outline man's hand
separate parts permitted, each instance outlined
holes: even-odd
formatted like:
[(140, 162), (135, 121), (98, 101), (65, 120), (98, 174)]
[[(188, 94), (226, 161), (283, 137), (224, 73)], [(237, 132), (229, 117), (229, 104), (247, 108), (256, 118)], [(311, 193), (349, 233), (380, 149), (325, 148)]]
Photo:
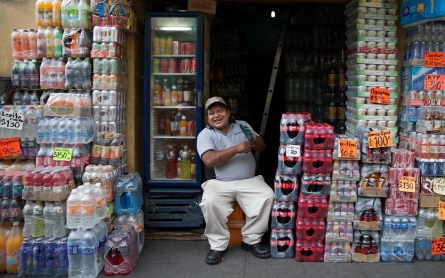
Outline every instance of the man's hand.
[(249, 141), (246, 141), (242, 142), (236, 146), (237, 150), (237, 153), (244, 153), (246, 154), (250, 152), (254, 146), (255, 145), (251, 142)]

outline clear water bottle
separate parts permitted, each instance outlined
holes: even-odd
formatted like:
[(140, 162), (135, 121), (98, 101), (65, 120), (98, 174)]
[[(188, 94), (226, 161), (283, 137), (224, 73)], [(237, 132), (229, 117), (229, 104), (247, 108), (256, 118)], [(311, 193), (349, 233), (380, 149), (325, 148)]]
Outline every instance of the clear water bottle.
[(85, 60), (81, 62), (81, 66), (80, 66), (82, 77), (81, 76), (82, 88), (84, 89), (88, 89), (89, 91), (92, 87), (91, 78), (92, 72), (92, 68), (90, 60), (90, 58), (85, 58)]
[(23, 209), (24, 220), (23, 235), (25, 237), (31, 237), (32, 235), (33, 228), (34, 224), (33, 211), (34, 202), (29, 200), (27, 200), (25, 205)]
[(39, 202), (36, 202), (33, 208), (33, 212), (34, 224), (32, 236), (35, 237), (40, 237), (44, 236), (44, 232), (45, 228), (44, 226), (43, 209), (44, 209), (43, 204), (41, 201), (37, 201)]
[(96, 242), (97, 244), (97, 240), (95, 235), (90, 228), (83, 233), (81, 247), (81, 261), (82, 277), (87, 278), (95, 278), (96, 276), (97, 249)]
[(68, 120), (64, 117), (61, 117), (59, 121), (58, 128), (59, 132), (58, 133), (58, 139), (54, 142), (61, 143), (67, 142), (68, 136), (67, 121)]
[(91, 195), (90, 190), (91, 189), (86, 189), (85, 192), (84, 196), (82, 197), (80, 201), (81, 219), (81, 224), (83, 228), (85, 228), (90, 229), (94, 227), (95, 209), (96, 207), (95, 202), (95, 198)]
[(44, 236), (47, 237), (53, 237), (54, 231), (54, 221), (52, 212), (53, 206), (54, 205), (50, 202), (45, 202), (44, 209), (43, 208), (44, 226), (45, 224), (44, 232)]
[(75, 87), (76, 81), (76, 73), (75, 73), (77, 65), (76, 64), (76, 60), (71, 59), (73, 58), (68, 58), (68, 62), (66, 63), (65, 70), (65, 88), (67, 89), (71, 89)]
[(95, 220), (97, 222), (105, 218), (106, 214), (106, 194), (104, 190), (102, 188), (100, 183), (96, 183), (94, 187), (93, 188), (93, 197), (94, 195), (96, 201)]
[(65, 215), (66, 215), (64, 207), (62, 203), (60, 202), (54, 202), (52, 209), (52, 216), (54, 223), (54, 225), (53, 236), (58, 238), (61, 237), (65, 236), (67, 234), (67, 230), (65, 227), (66, 218)]
[(69, 277), (78, 278), (82, 278), (82, 255), (81, 251), (82, 237), (82, 233), (77, 228), (73, 228), (69, 236), (67, 241), (68, 249), (68, 254), (69, 268), (68, 266)]
[(80, 199), (78, 196), (78, 189), (73, 189), (68, 199), (66, 204), (67, 206), (67, 228), (71, 229), (81, 227), (81, 223), (80, 204)]
[(24, 133), (26, 138), (34, 140), (36, 138), (37, 132), (37, 119), (39, 115), (38, 114), (39, 112), (33, 107), (35, 106), (29, 106), (26, 111), (25, 118), (25, 123), (24, 127), (25, 129)]
[(64, 142), (67, 142), (69, 144), (74, 144), (75, 142), (75, 119), (69, 118), (66, 119), (67, 137), (67, 141)]
[(106, 225), (102, 222), (104, 221), (101, 221), (97, 224), (96, 224), (92, 230), (95, 235), (96, 239), (97, 254), (96, 269), (96, 273), (99, 273), (102, 269), (104, 265), (105, 249), (105, 245), (107, 238), (107, 232)]
[(155, 142), (154, 149), (154, 163), (153, 167), (154, 177), (159, 178), (165, 178), (165, 152), (164, 143), (162, 138), (160, 138)]

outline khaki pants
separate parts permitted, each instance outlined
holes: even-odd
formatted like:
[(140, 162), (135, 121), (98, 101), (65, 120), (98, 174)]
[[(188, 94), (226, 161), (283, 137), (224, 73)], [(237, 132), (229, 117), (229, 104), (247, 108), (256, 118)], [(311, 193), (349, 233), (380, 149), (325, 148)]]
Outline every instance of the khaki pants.
[(212, 250), (221, 251), (225, 250), (228, 246), (230, 235), (227, 225), (228, 217), (232, 212), (235, 199), (239, 204), (246, 216), (246, 223), (241, 230), (243, 237), (243, 242), (250, 245), (260, 242), (263, 235), (268, 229), (268, 223), (274, 196), (272, 189), (264, 181), (263, 176), (257, 176), (250, 179), (229, 182), (214, 180), (209, 180), (201, 185), (204, 191), (202, 201), (200, 204), (206, 224), (205, 234), (207, 237)]

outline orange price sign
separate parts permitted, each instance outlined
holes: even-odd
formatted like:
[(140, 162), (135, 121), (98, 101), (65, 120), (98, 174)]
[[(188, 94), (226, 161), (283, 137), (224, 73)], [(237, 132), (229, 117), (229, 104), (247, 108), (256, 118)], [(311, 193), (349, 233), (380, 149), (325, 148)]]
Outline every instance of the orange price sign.
[(445, 220), (445, 202), (439, 202), (438, 218), (440, 220)]
[(339, 146), (338, 144), (339, 149), (338, 151), (339, 155), (338, 156), (342, 158), (356, 158), (357, 154), (357, 141), (353, 140), (349, 140), (341, 139), (339, 141)]
[(443, 52), (425, 52), (424, 57), (424, 66), (426, 67), (430, 67), (441, 68), (445, 67), (445, 53)]
[(372, 131), (368, 132), (368, 147), (371, 148), (391, 147), (392, 145), (392, 138), (391, 131), (389, 130), (380, 130), (376, 131)]
[(389, 89), (381, 88), (371, 88), (370, 91), (370, 96), (369, 100), (371, 103), (380, 104), (389, 104), (390, 91)]
[(440, 91), (444, 90), (445, 86), (444, 82), (445, 80), (445, 75), (431, 74), (425, 74), (424, 77), (424, 89), (427, 90), (440, 90)]
[(0, 158), (7, 157), (11, 156), (15, 154), (20, 154), (21, 152), (19, 140), (18, 138), (8, 138), (0, 140)]
[(415, 192), (416, 186), (416, 179), (415, 177), (407, 176), (403, 176), (399, 178), (398, 189), (403, 192)]
[(445, 238), (441, 237), (443, 238), (435, 238), (432, 240), (431, 249), (431, 254), (434, 255), (445, 254)]

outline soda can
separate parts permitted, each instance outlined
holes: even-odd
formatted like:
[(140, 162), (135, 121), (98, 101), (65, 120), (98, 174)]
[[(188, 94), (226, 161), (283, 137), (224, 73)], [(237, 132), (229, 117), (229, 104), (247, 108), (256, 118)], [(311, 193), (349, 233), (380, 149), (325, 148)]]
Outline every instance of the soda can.
[(192, 73), (196, 73), (196, 58), (193, 58), (192, 61), (191, 71)]
[(168, 64), (168, 73), (176, 73), (177, 71), (177, 63), (176, 59), (169, 59)]
[(116, 106), (117, 112), (116, 111), (117, 116), (116, 120), (119, 121), (123, 120), (122, 119), (122, 106)]
[(191, 42), (187, 44), (189, 44), (189, 54), (186, 55), (196, 55), (196, 43)]
[(102, 40), (102, 28), (104, 27), (98, 26), (94, 26), (93, 31), (93, 42), (101, 42)]
[(109, 43), (109, 52), (108, 57), (115, 57), (119, 56), (116, 54), (118, 53), (116, 47), (115, 43)]
[(194, 136), (194, 128), (193, 130), (194, 121), (188, 121), (187, 123), (186, 132), (187, 136)]
[(161, 62), (160, 59), (155, 58), (154, 60), (153, 58), (153, 70), (152, 68), (153, 73), (160, 73), (160, 66)]
[(189, 59), (182, 59), (180, 63), (180, 73), (189, 73), (190, 71), (191, 64), (191, 60)]
[(167, 73), (168, 71), (168, 63), (167, 59), (161, 59), (160, 64), (160, 72), (163, 73)]
[(117, 92), (114, 90), (110, 90), (109, 93), (108, 105), (118, 105), (118, 101)]
[(118, 75), (113, 74), (109, 74), (111, 75), (108, 75), (107, 83), (110, 85), (108, 87), (111, 89), (116, 89), (116, 84), (118, 84)]
[(103, 74), (100, 77), (101, 81), (100, 79), (101, 84), (105, 85), (105, 87), (107, 86), (104, 84), (108, 84), (110, 83), (110, 79), (111, 75)]
[(108, 132), (111, 133), (119, 133), (117, 132), (118, 124), (116, 121), (111, 121), (109, 122), (108, 123)]
[[(32, 262), (33, 258), (32, 247), (33, 239), (31, 238), (24, 238), (24, 239), (20, 248), (20, 267), (23, 274), (28, 274), (28, 271), (30, 271), (32, 266), (33, 266)], [(21, 275), (24, 276), (29, 276), (27, 275)], [(3, 255), (6, 256), (6, 254)]]
[(102, 59), (93, 59), (93, 72), (94, 74), (99, 73), (101, 73), (102, 69)]
[(191, 49), (190, 44), (189, 42), (185, 42), (184, 44), (184, 48), (183, 51), (184, 49), (183, 55), (191, 55)]
[(92, 97), (92, 105), (100, 105), (101, 99), (101, 95), (102, 95), (100, 90), (93, 90)]
[(445, 159), (439, 159), (437, 164), (437, 175), (440, 176), (441, 176), (445, 175)]
[(109, 73), (112, 74), (118, 74), (119, 70), (118, 61), (118, 59), (112, 58), (114, 59), (109, 59)]
[(93, 118), (95, 121), (99, 121), (100, 119), (100, 106), (98, 105), (94, 105), (93, 108)]
[(93, 88), (97, 88), (100, 85), (101, 81), (101, 75), (99, 74), (94, 74), (93, 77)]
[(45, 241), (46, 239), (42, 237), (35, 239), (35, 240), (32, 245), (33, 265), (34, 268), (38, 269), (42, 269), (45, 267), (44, 263)]
[(395, 200), (393, 199), (387, 198), (385, 204), (385, 213), (389, 215), (395, 214), (394, 213)]
[(101, 121), (100, 124), (100, 132), (110, 133), (107, 131), (109, 130), (108, 126), (108, 122), (104, 121)]
[(110, 121), (117, 121), (118, 115), (117, 106), (108, 106), (107, 109), (108, 107), (107, 116), (108, 114), (107, 120)]
[(186, 46), (185, 48), (185, 44), (186, 43), (182, 42), (180, 43), (179, 44), (179, 55), (185, 55), (185, 50)]
[(102, 59), (102, 68), (101, 73), (104, 74), (108, 74), (110, 73), (109, 60), (110, 59)]
[(180, 55), (179, 52), (180, 48), (179, 44), (181, 44), (177, 41), (173, 41), (172, 48), (172, 55)]
[(111, 27), (110, 28), (110, 42), (118, 43), (119, 41), (119, 33), (117, 28), (113, 26)]
[[(95, 134), (99, 133), (100, 132), (100, 128), (101, 124), (100, 126), (100, 122), (101, 121), (97, 120), (95, 122)], [(99, 118), (100, 116), (100, 110), (99, 112)]]

